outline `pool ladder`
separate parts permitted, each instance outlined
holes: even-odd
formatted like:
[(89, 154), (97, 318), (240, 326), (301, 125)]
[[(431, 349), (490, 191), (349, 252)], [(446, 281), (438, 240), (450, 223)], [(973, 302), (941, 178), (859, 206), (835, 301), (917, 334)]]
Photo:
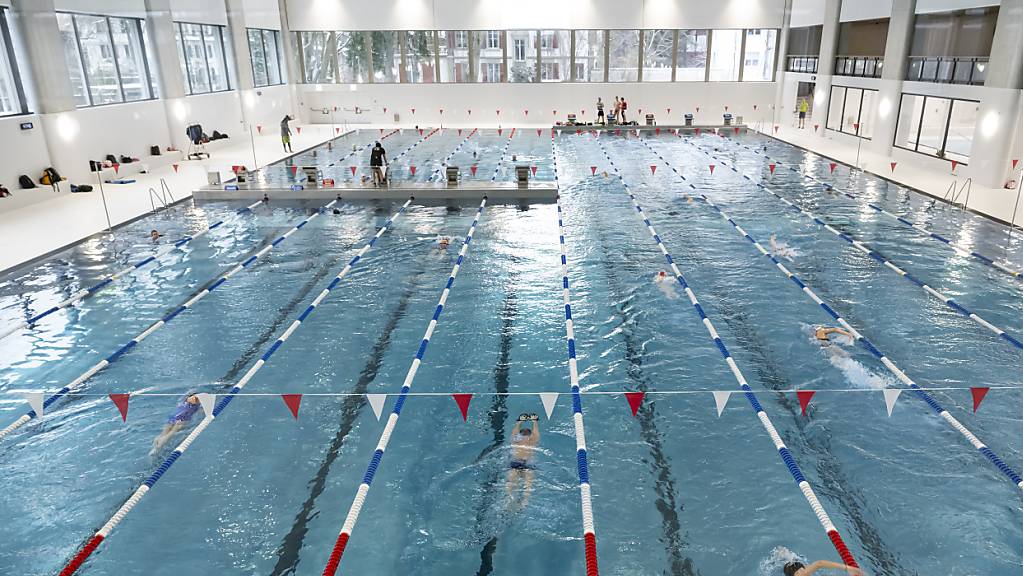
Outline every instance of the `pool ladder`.
[[(957, 187), (958, 179), (952, 181), (942, 200), (954, 206), (959, 205), (964, 212), (967, 209), (972, 187), (972, 177), (968, 177), (963, 183), (962, 187)], [(965, 201), (961, 204), (958, 203), (958, 199), (965, 193)]]
[(172, 194), (169, 186), (166, 182), (164, 178), (160, 178), (160, 189), (158, 193), (152, 186), (148, 190), (149, 198), (151, 202), (152, 209), (152, 213), (157, 212), (157, 201), (164, 209), (176, 202)]

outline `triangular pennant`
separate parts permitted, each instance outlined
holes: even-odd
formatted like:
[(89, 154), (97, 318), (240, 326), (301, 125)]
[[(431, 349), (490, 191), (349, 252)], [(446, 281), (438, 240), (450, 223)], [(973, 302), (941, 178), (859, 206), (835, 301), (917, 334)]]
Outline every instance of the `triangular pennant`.
[(335, 133), (338, 134), (340, 133), (341, 128), (339, 127), (335, 127)]
[(261, 125), (257, 125), (257, 133), (261, 134), (262, 128), (262, 126)]
[(416, 166), (413, 165), (409, 167), (412, 176), (415, 176), (416, 170)]
[(830, 163), (829, 164), (830, 172), (833, 173), (837, 166), (837, 163), (833, 162), (832, 162)]
[(657, 127), (655, 129), (655, 135), (659, 135), (660, 133), (660, 129), (661, 128)]
[(953, 173), (956, 169), (958, 165), (958, 161), (955, 160), (951, 160), (951, 168)]
[(118, 163), (114, 163), (112, 166), (115, 171), (115, 174), (119, 173), (119, 165)]
[(670, 106), (669, 108), (666, 108), (666, 113), (670, 115), (671, 110)]
[(698, 137), (701, 133), (701, 128), (699, 127), (697, 127), (695, 131), (696, 135), (698, 135)]
[(638, 114), (642, 114), (642, 109), (640, 108), (641, 109), (637, 109)]
[(475, 176), (477, 172), (477, 165), (473, 165), (470, 167), (470, 171), (473, 177), (474, 176)]
[(420, 128), (422, 129), (419, 129), (419, 133), (421, 137), (422, 136), (424, 135), (424, 129)]
[(179, 164), (172, 164), (172, 167), (176, 174), (179, 170)]
[(385, 115), (387, 111), (387, 107), (383, 107), (382, 109), (384, 114), (385, 112)]
[(333, 111), (336, 112), (338, 111), (338, 107), (336, 106), (337, 105), (333, 106)]
[(768, 165), (770, 166), (769, 167), (770, 173), (772, 174), (774, 173), (776, 168), (776, 164), (772, 163)]
[(715, 169), (715, 164), (710, 164), (709, 167), (710, 173), (713, 174)]
[(289, 168), (293, 176), (297, 174), (298, 167), (296, 166), (290, 166)]
[(500, 114), (500, 109), (497, 109), (496, 112), (499, 117)]
[(585, 109), (581, 110), (580, 113), (581, 115), (585, 115), (586, 111)]
[(441, 115), (442, 115), (444, 111), (443, 109), (439, 109), (440, 116)]
[(114, 403), (122, 417), (122, 421), (126, 423), (126, 420), (130, 395), (126, 393), (110, 393), (109, 397), (113, 403)]
[(715, 402), (718, 417), (720, 417), (731, 395), (731, 391), (712, 391)]
[(524, 113), (527, 117), (529, 112), (528, 110), (529, 109), (525, 109), (524, 112)]
[(212, 418), (214, 409), (215, 395), (208, 393), (199, 393), (197, 396), (201, 406), (206, 415), (206, 418)]
[(531, 166), (531, 171), (533, 176), (535, 176), (537, 171), (538, 167), (534, 165), (535, 166)]
[(806, 409), (810, 401), (816, 392), (812, 390), (797, 390), (797, 396), (801, 409), (802, 415), (806, 417)]
[(890, 165), (891, 170), (893, 173), (897, 165), (897, 162), (891, 162)]
[(615, 135), (618, 136), (622, 135), (621, 134), (621, 130), (620, 129), (616, 129), (615, 131)]
[(366, 394), (366, 398), (372, 409), (377, 420), (381, 417), (383, 406), (386, 400), (386, 394)]
[(468, 116), (469, 115), (471, 115), (471, 109), (467, 109)]
[(1012, 159), (1011, 162), (1011, 166), (1014, 171), (1019, 162), (1019, 159)]
[(467, 421), (467, 413), (473, 394), (469, 393), (457, 393), (452, 395), (463, 417), (463, 421)]
[(552, 111), (552, 115), (554, 116), (557, 116), (557, 111), (556, 109)]
[(884, 388), (883, 391), (887, 411), (889, 418), (892, 414), (893, 408), (897, 399), (901, 393), (903, 389), (893, 388)]
[(780, 126), (776, 125), (774, 127), (774, 133), (777, 134), (779, 127)]
[(753, 110), (756, 111), (758, 107), (758, 105), (756, 104), (753, 105)]
[(298, 419), (298, 413), (302, 398), (302, 394), (281, 394), (282, 399), (296, 420)]
[(581, 129), (577, 129), (576, 132), (577, 135), (581, 135), (582, 132)]
[(539, 395), (545, 411), (548, 420), (550, 419), (557, 400), (560, 393), (552, 392), (547, 392), (545, 393), (540, 393)]
[(21, 394), (29, 403), (31, 408), (35, 413), (37, 418), (42, 418), (44, 411), (44, 396), (42, 392), (26, 392)]
[(858, 134), (859, 127), (859, 123), (853, 123), (854, 131), (856, 131)]
[(729, 106), (727, 105), (726, 106), (725, 104), (724, 109), (726, 112), (729, 110)]
[(654, 175), (656, 171), (657, 166), (655, 165), (650, 165), (650, 169), (653, 176)]
[(595, 166), (591, 166), (591, 175), (595, 175), (595, 174), (597, 167)]
[[(814, 124), (814, 130), (815, 132), (818, 131), (819, 127), (819, 124)], [(777, 126), (775, 129), (775, 132), (777, 132)]]
[(382, 136), (384, 132), (384, 130), (385, 129), (381, 128), (379, 130), (380, 135)]
[(740, 127), (734, 127), (734, 131), (735, 135), (738, 135), (740, 132)]
[(626, 392), (625, 395), (631, 410), (633, 416), (635, 417), (642, 402), (646, 392)]
[(973, 400), (973, 412), (976, 413), (981, 403), (986, 395), (990, 389), (989, 387), (971, 387), (970, 389)]
[(354, 178), (355, 175), (357, 170), (357, 167), (355, 166), (350, 166), (350, 169)]
[(700, 111), (700, 107), (698, 106), (696, 106), (695, 109), (697, 113)]
[(297, 134), (301, 134), (302, 127), (300, 126), (296, 126), (296, 130)]
[(411, 112), (414, 116), (415, 112), (415, 108), (411, 108)]
[(503, 132), (503, 128), (498, 128), (498, 135), (501, 136)]

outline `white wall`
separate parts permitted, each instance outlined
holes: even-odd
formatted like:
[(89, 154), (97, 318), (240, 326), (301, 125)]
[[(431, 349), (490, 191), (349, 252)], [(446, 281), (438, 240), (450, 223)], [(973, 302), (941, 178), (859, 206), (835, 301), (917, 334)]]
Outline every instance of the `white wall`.
[(823, 23), (825, 0), (793, 0), (790, 26), (794, 28), (817, 25), (822, 25)]
[(59, 11), (71, 11), (110, 15), (137, 17), (145, 17), (145, 0), (54, 0), (55, 9)]
[(365, 30), (426, 29), (455, 30), (460, 29), (571, 28), (706, 28), (781, 27), (785, 0), (721, 0), (714, 2), (699, 0), (388, 0), (287, 0), (289, 20), (292, 30)]
[(243, 12), (247, 28), (258, 28), (280, 30), (280, 17), (278, 0), (243, 0)]
[[(3, 160), (0, 164), (0, 182), (14, 194), (13, 198), (0, 198), (0, 211), (9, 211), (42, 199), (49, 199), (53, 197), (40, 194), (40, 190), (20, 190), (18, 184), (18, 175), (25, 174), (37, 182), (43, 169), (51, 165), (44, 132), (38, 115), (0, 118), (0, 142), (3, 142), (2, 153)], [(25, 131), (20, 129), (21, 122), (31, 122), (36, 126), (31, 130)]]
[(227, 24), (226, 8), (224, 0), (171, 0), (171, 12), (175, 21), (223, 25)]

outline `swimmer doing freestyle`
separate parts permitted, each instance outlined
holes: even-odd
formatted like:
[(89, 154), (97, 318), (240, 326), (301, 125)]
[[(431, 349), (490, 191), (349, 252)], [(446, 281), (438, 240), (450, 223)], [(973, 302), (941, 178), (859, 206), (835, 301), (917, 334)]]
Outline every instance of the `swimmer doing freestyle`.
[(863, 572), (860, 569), (834, 562), (823, 560), (818, 560), (807, 566), (798, 561), (792, 561), (785, 564), (783, 568), (783, 574), (786, 576), (810, 576), (819, 570), (824, 569), (829, 569), (844, 570), (848, 576), (862, 576)]
[[(534, 453), (540, 442), (540, 432), (537, 414), (520, 414), (513, 429), (511, 443), (512, 451), (507, 478), (507, 493), (511, 499), (520, 488), (523, 493), (518, 502), (518, 509), (524, 509), (529, 499), (535, 474)], [(523, 423), (532, 421), (532, 428), (522, 428)]]
[(154, 439), (151, 454), (155, 454), (178, 432), (188, 423), (200, 408), (200, 402), (197, 395), (189, 393), (179, 402), (171, 416), (167, 420), (160, 434)]

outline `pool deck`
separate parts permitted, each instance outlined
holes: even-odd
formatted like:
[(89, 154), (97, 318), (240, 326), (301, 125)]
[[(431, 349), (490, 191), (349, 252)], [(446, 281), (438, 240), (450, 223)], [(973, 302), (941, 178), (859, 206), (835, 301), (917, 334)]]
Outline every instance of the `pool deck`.
[(558, 191), (554, 182), (540, 182), (531, 182), (527, 187), (520, 187), (516, 182), (465, 182), (452, 186), (442, 183), (395, 183), (388, 187), (376, 187), (354, 183), (325, 187), (308, 184), (299, 189), (265, 187), (258, 184), (248, 189), (245, 184), (231, 184), (215, 187), (207, 187), (194, 191), (193, 196), (196, 201), (255, 200), (262, 199), (264, 194), (272, 200), (326, 200), (340, 196), (346, 200), (404, 200), (413, 195), (417, 201), (438, 203), (471, 201), (478, 202), (485, 194), (490, 202), (505, 203), (554, 203)]

